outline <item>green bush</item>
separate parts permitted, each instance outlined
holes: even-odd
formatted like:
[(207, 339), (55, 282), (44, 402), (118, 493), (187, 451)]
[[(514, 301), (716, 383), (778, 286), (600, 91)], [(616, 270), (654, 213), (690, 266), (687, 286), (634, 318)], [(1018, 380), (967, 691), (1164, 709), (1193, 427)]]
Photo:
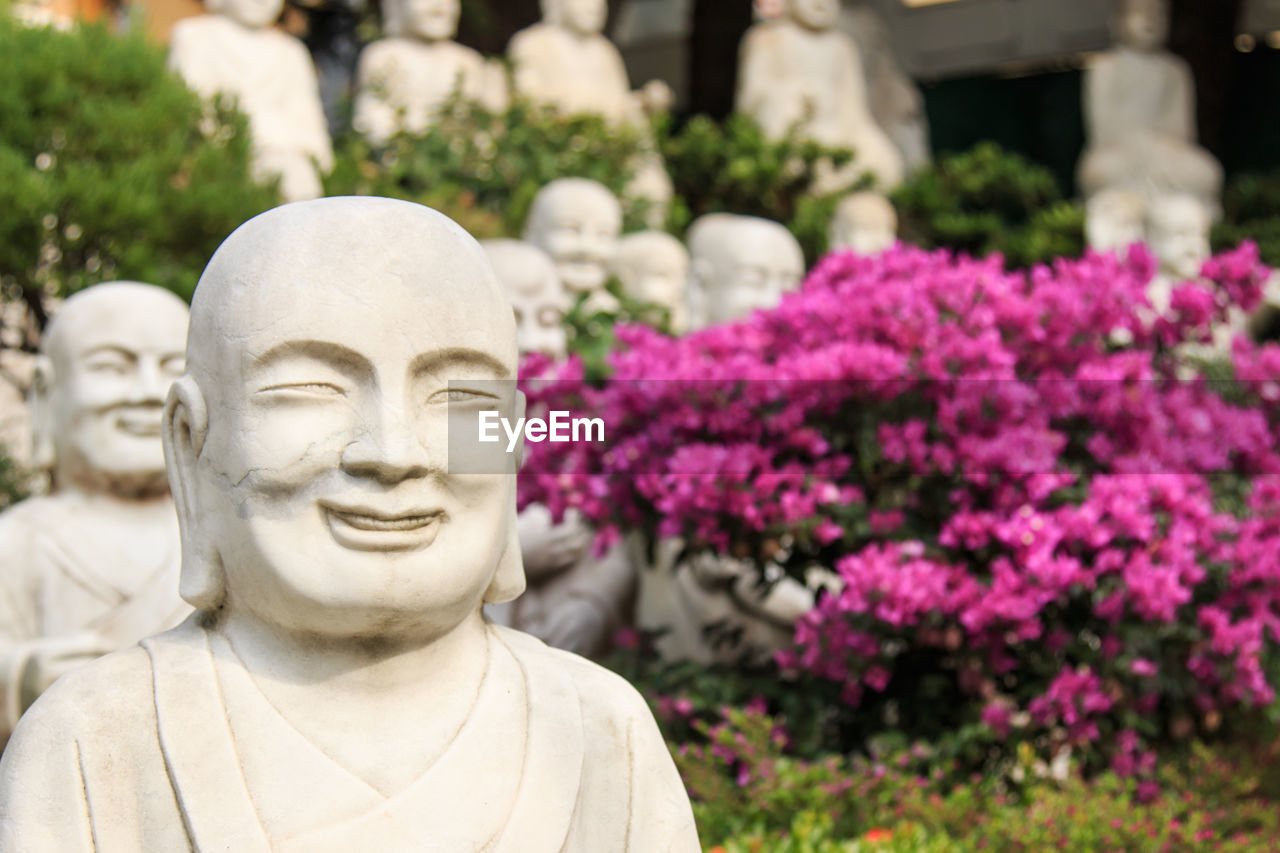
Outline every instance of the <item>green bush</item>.
[(1272, 267), (1280, 267), (1280, 171), (1267, 174), (1247, 174), (1238, 176), (1228, 183), (1224, 194), (1223, 219), (1215, 226), (1212, 237), (1215, 251), (1234, 246), (1246, 240), (1253, 240), (1258, 244), (1263, 262)]
[(674, 224), (682, 227), (688, 220), (704, 214), (721, 211), (768, 218), (784, 223), (800, 241), (810, 265), (827, 250), (827, 229), (840, 195), (813, 197), (808, 194), (817, 163), (827, 157), (837, 166), (849, 162), (852, 152), (828, 149), (814, 143), (788, 139), (777, 141), (768, 139), (752, 118), (733, 114), (722, 126), (705, 116), (695, 116), (676, 133), (669, 125), (659, 126), (659, 144), (678, 196), (686, 207)]
[(980, 257), (1000, 251), (1011, 269), (1049, 262), (1060, 256), (1080, 256), (1084, 246), (1082, 206), (1064, 200), (1051, 172), (992, 143), (984, 143), (967, 152), (942, 156), (929, 166), (916, 172), (892, 197), (900, 215), (900, 235), (904, 241), (927, 248), (946, 247)]
[[(618, 195), (633, 175), (631, 161), (642, 146), (635, 130), (611, 128), (602, 118), (594, 116), (563, 117), (549, 109), (518, 100), (505, 113), (493, 113), (476, 104), (455, 98), (442, 109), (439, 121), (423, 135), (398, 134), (378, 151), (354, 133), (336, 140), (336, 167), (325, 182), (328, 195), (384, 195), (424, 203), (451, 216), (478, 238), (519, 237), (532, 199), (541, 187), (559, 177), (581, 177), (596, 180)], [(626, 230), (641, 228), (646, 204), (637, 200), (626, 204)]]
[(244, 118), (223, 104), (207, 112), (180, 80), (166, 70), (163, 49), (148, 43), (140, 32), (117, 36), (100, 26), (82, 26), (71, 32), (23, 27), (0, 17), (0, 195), (0, 278), (6, 299), (22, 298), (41, 316), (41, 296), (63, 296), (106, 279), (127, 278), (156, 283), (188, 298), (213, 249), (241, 222), (278, 202), (274, 188), (255, 186), (249, 174), (249, 142)]

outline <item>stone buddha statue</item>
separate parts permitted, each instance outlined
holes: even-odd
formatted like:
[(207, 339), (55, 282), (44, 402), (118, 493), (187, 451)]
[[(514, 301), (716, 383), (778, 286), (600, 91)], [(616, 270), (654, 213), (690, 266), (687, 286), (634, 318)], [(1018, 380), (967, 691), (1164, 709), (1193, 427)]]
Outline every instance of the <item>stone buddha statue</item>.
[(201, 97), (210, 98), (221, 92), (234, 98), (240, 110), (248, 116), (253, 146), (254, 169), (260, 180), (279, 176), (281, 195), (288, 201), (316, 198), (324, 194), (319, 174), (333, 167), (333, 155), (315, 68), (301, 41), (273, 27), (283, 8), (283, 0), (208, 0), (209, 14), (183, 20), (175, 25), (170, 39), (169, 64)]
[[(517, 527), (527, 582), (526, 592), (513, 601), (488, 607), (486, 611), (494, 621), (531, 634), (553, 646), (586, 655), (605, 653), (614, 632), (627, 622), (635, 584), (635, 570), (623, 547), (617, 545), (600, 557), (593, 556), (590, 548), (596, 532), (573, 510), (559, 523), (554, 522), (547, 507), (534, 503), (520, 512)], [(534, 351), (560, 360), (567, 356), (567, 340), (563, 323), (570, 301), (550, 258), (539, 248), (516, 240), (490, 240), (481, 243), (514, 308), (517, 330), (517, 344), (522, 355)]]
[(550, 256), (571, 302), (584, 295), (588, 296), (587, 309), (614, 312), (618, 310), (617, 300), (604, 289), (609, 276), (610, 266), (616, 257), (622, 224), (622, 210), (619, 201), (607, 188), (597, 182), (581, 178), (562, 178), (547, 184), (535, 195), (525, 224), (524, 239)]
[(871, 115), (861, 62), (854, 40), (836, 28), (840, 9), (838, 0), (787, 0), (787, 13), (751, 26), (740, 47), (739, 78), (735, 109), (754, 118), (770, 138), (781, 139), (794, 129), (801, 137), (832, 147), (855, 149), (857, 158), (847, 167), (823, 176), (814, 190), (825, 193), (850, 185), (866, 172), (881, 190), (893, 189), (902, 181), (904, 167), (901, 155)]
[(762, 218), (713, 212), (700, 217), (690, 226), (687, 237), (690, 254), (690, 288), (693, 328), (722, 324), (745, 318), (754, 311), (776, 307), (785, 291), (797, 289), (804, 275), (805, 269), (803, 251), (792, 234), (781, 224)]
[(417, 135), (432, 126), (438, 112), (455, 91), (495, 112), (504, 109), (507, 101), (505, 74), (501, 68), (485, 61), (479, 53), (454, 41), (460, 12), (460, 0), (392, 0), (384, 6), (386, 38), (374, 42), (361, 51), (358, 69), (354, 127), (374, 144), (382, 144), (401, 128)]
[(858, 192), (850, 195), (840, 201), (833, 216), (829, 231), (829, 247), (831, 251), (850, 250), (860, 254), (879, 254), (896, 244), (898, 221), (896, 211), (890, 201), (882, 195), (872, 192)]
[(1183, 60), (1164, 49), (1169, 17), (1167, 0), (1122, 0), (1114, 27), (1117, 46), (1087, 70), (1084, 82), (1084, 114), (1088, 141), (1078, 167), (1078, 182), (1086, 198), (1106, 188), (1127, 187), (1149, 199), (1163, 193), (1176, 192), (1192, 194), (1211, 210), (1218, 210), (1223, 177), (1222, 168), (1215, 158), (1197, 144), (1194, 82), (1189, 68)]
[(668, 329), (672, 334), (683, 334), (688, 328), (688, 293), (689, 253), (678, 239), (663, 231), (642, 231), (622, 236), (614, 266), (614, 271), (624, 293), (633, 300), (665, 309), (669, 318)]
[(646, 219), (654, 228), (661, 225), (675, 192), (660, 155), (654, 149), (646, 115), (669, 110), (673, 97), (669, 87), (660, 81), (652, 81), (633, 93), (619, 49), (602, 33), (608, 14), (607, 0), (541, 0), (542, 21), (515, 34), (508, 47), (508, 55), (513, 65), (513, 91), (533, 101), (551, 106), (564, 115), (595, 114), (616, 125), (629, 125), (638, 129), (647, 149), (633, 164), (635, 176), (624, 192), (625, 197), (647, 200), (651, 207)]
[(178, 597), (179, 545), (177, 524), (165, 474), (161, 435), (161, 407), (170, 382), (182, 373), (188, 311), (184, 302), (169, 292), (150, 285), (118, 282), (96, 285), (69, 298), (47, 330), (32, 386), (33, 463), (51, 470), (51, 493), (21, 502), (0, 515), (0, 740), (8, 736), (27, 707), (58, 677), (91, 660), (177, 624), (191, 609)]
[(517, 353), (511, 308), (477, 242), (444, 215), (408, 202), (367, 197), (323, 199), (275, 208), (245, 223), (222, 244), (201, 276), (192, 305), (186, 372), (169, 391), (162, 431), (183, 542), (181, 593), (198, 611), (177, 628), (88, 665), (58, 682), (23, 718), (0, 763), (0, 848), (40, 853), (78, 849), (308, 853), (347, 851), (699, 851), (688, 795), (641, 695), (617, 675), (483, 618), (481, 605), (513, 599), (525, 586), (516, 529), (516, 452), (501, 444), (477, 444), (487, 469), (460, 473), (450, 466), (452, 428), (477, 428), (482, 410), (519, 418), (525, 402), (514, 386)]
[(1172, 289), (1181, 282), (1198, 279), (1204, 262), (1211, 256), (1210, 231), (1212, 220), (1210, 213), (1198, 198), (1186, 194), (1171, 194), (1156, 197), (1148, 207), (1146, 225), (1148, 243), (1159, 264), (1159, 271), (1147, 290), (1154, 309), (1160, 314), (1168, 311)]

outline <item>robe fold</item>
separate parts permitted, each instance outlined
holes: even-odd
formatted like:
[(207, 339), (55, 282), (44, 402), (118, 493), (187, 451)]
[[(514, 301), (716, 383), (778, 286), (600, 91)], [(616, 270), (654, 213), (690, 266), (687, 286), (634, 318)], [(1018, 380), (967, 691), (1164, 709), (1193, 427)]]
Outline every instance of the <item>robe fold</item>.
[(687, 795), (646, 704), (624, 680), (593, 664), (509, 629), (491, 626), (490, 661), (471, 715), (441, 756), (403, 790), (385, 795), (333, 761), (291, 726), (263, 696), (223, 635), (193, 617), (178, 628), (91, 664), (59, 681), (25, 716), (0, 764), (0, 851), (235, 851), (239, 853), (334, 853), (352, 851), (485, 851), (489, 853), (655, 853), (700, 850)]

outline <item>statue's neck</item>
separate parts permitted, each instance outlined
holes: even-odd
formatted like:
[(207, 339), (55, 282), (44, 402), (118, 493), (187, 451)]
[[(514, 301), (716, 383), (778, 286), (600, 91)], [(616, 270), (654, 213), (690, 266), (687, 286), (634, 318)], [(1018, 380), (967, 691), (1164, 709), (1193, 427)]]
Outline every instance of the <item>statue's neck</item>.
[(119, 473), (93, 469), (80, 465), (59, 465), (54, 469), (53, 481), (56, 491), (75, 492), (91, 499), (122, 504), (149, 505), (164, 501), (169, 495), (168, 481), (164, 471)]

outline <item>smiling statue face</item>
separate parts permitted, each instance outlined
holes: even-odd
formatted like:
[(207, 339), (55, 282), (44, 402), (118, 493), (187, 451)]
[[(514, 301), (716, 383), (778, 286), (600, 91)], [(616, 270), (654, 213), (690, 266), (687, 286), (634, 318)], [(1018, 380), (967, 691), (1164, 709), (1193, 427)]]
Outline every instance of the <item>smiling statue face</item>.
[(185, 303), (169, 292), (150, 285), (122, 282), (95, 286), (69, 299), (49, 331), (45, 348), (51, 370), (47, 402), (58, 486), (76, 485), (126, 495), (164, 491), (164, 460), (160, 434), (162, 405), (169, 386), (183, 371), (188, 312)]
[(696, 224), (691, 230), (690, 245), (693, 269), (700, 280), (705, 302), (704, 322), (709, 325), (731, 322), (747, 317), (754, 311), (777, 307), (784, 293), (798, 288), (804, 274), (803, 252), (793, 236), (779, 223), (754, 217), (717, 214), (710, 214), (703, 228)]
[(456, 34), (460, 11), (460, 0), (398, 0), (403, 3), (407, 27), (412, 34), (424, 39), (435, 41), (452, 39)]
[(220, 10), (227, 15), (242, 25), (249, 28), (261, 28), (269, 26), (279, 18), (283, 11), (284, 0), (221, 0)]
[(532, 205), (526, 230), (526, 240), (546, 252), (552, 259), (565, 288), (574, 296), (602, 289), (608, 279), (609, 267), (617, 253), (622, 221), (621, 205), (608, 189), (593, 181), (572, 178), (553, 181), (541, 190)]
[[(508, 542), (507, 527), (514, 518), (514, 462), (504, 474), (451, 474), (447, 459), (449, 423), (494, 407), (511, 417), (515, 389), (499, 392), (489, 380), (514, 378), (516, 352), (511, 310), (477, 244), (448, 219), (421, 206), (381, 199), (326, 199), (277, 209), (249, 222), (222, 247), (202, 279), (193, 309), (192, 374), (209, 399), (208, 432), (198, 458), (198, 506), (225, 570), (231, 604), (288, 630), (346, 636), (448, 630), (477, 608)], [(216, 305), (217, 324), (206, 336), (204, 296)]]

